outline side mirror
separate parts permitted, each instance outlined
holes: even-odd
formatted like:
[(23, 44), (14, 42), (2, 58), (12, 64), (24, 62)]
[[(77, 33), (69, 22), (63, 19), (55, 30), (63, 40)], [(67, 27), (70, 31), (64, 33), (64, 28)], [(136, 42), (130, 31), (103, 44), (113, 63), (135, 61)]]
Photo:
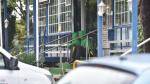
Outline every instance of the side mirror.
[(9, 63), (9, 69), (12, 70), (18, 70), (19, 69), (18, 66), (18, 59), (16, 59), (12, 57), (11, 56)]

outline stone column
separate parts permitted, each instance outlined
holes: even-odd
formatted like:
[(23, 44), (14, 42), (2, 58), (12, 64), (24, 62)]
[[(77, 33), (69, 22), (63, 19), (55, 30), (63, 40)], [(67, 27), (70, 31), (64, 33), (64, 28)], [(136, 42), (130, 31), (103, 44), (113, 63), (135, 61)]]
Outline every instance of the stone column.
[(108, 39), (108, 30), (106, 26), (107, 25), (104, 25), (102, 31), (102, 36), (103, 34), (102, 40), (103, 38), (103, 44), (104, 56), (109, 56), (110, 55), (109, 51), (110, 47)]

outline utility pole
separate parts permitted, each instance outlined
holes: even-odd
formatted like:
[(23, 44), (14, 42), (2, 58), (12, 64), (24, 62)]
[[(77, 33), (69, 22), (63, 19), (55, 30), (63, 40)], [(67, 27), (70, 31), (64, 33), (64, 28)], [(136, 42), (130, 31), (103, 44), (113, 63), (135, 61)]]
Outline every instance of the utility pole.
[(7, 16), (8, 16), (7, 11), (7, 0), (2, 0), (5, 2), (3, 3), (4, 9), (4, 21), (7, 21), (3, 23), (6, 25), (4, 31), (5, 29), (4, 34), (5, 34), (4, 37), (6, 38), (4, 40), (5, 44), (4, 42), (4, 47), (7, 51), (8, 49), (8, 28), (9, 22)]
[(132, 10), (133, 8), (132, 13), (132, 54), (136, 54), (138, 51), (137, 44), (138, 46), (138, 0), (131, 0), (132, 2)]
[(105, 8), (105, 5), (102, 0), (101, 1), (97, 0), (97, 5), (98, 11), (97, 9), (98, 14), (97, 19), (97, 29), (98, 27), (97, 32), (97, 56), (99, 57), (103, 57), (103, 44), (102, 37), (103, 23), (103, 15), (105, 11), (104, 12)]
[(29, 55), (29, 34), (30, 36), (29, 31), (30, 20), (29, 17), (30, 19), (29, 12), (30, 12), (29, 7), (29, 0), (26, 0), (26, 24), (27, 36), (27, 51)]
[(0, 1), (0, 47), (4, 46), (3, 45), (2, 32), (2, 24), (1, 11), (2, 7), (1, 6), (1, 0)]
[(39, 24), (38, 19), (38, 0), (34, 0), (33, 5), (34, 10), (33, 8), (34, 13), (33, 11), (34, 15), (34, 30), (35, 44), (35, 49), (36, 59), (37, 67), (39, 67), (39, 33), (38, 22)]

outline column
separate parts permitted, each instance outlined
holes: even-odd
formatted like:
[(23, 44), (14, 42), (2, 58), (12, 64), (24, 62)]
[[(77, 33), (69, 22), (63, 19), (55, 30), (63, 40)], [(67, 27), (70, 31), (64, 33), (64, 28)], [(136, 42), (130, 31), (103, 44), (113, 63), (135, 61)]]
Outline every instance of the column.
[(85, 20), (86, 22), (85, 17), (86, 17), (85, 12), (86, 12), (85, 9), (85, 0), (81, 0), (81, 30), (83, 30), (84, 32), (85, 28)]
[(2, 32), (2, 22), (1, 11), (2, 7), (1, 6), (1, 0), (0, 1), (0, 47), (3, 47), (3, 43), (2, 39), (3, 41)]
[(33, 9), (34, 13), (33, 11), (34, 15), (34, 31), (35, 45), (35, 49), (36, 59), (37, 67), (39, 67), (39, 33), (38, 22), (39, 24), (38, 17), (38, 0), (34, 0), (33, 5)]
[(132, 10), (133, 8), (132, 13), (132, 54), (133, 54), (137, 53), (138, 49), (137, 47), (138, 43), (138, 0), (132, 0)]

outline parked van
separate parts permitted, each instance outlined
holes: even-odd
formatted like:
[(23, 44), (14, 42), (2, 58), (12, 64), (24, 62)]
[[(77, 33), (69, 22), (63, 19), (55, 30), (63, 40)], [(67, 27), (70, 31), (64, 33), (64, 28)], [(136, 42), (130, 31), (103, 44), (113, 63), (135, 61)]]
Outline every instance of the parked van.
[(30, 65), (23, 63), (19, 61), (15, 58), (9, 53), (1, 47), (0, 48), (0, 84), (54, 84), (54, 81), (51, 73), (48, 71), (44, 69), (40, 68)]

